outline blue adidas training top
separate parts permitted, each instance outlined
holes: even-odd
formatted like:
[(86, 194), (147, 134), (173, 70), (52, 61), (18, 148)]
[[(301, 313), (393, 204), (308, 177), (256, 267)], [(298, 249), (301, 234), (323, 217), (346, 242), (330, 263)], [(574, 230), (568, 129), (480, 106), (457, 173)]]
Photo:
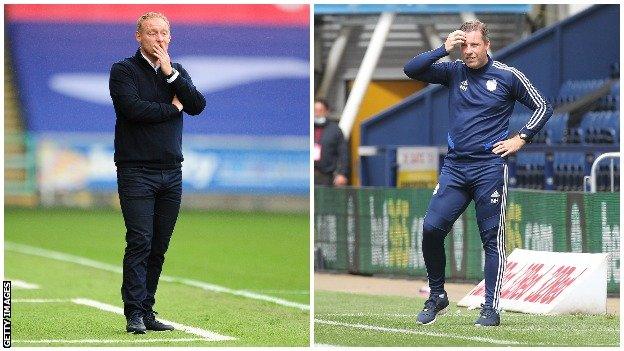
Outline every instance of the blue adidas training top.
[(441, 84), (449, 88), (450, 129), (448, 133), (448, 150), (447, 158), (454, 160), (478, 161), (505, 160), (492, 152), (493, 144), (508, 137), (509, 120), (514, 108), (515, 101), (519, 101), (534, 112), (522, 129), (518, 132), (527, 134), (531, 138), (542, 128), (553, 113), (552, 106), (530, 82), (523, 73), (514, 68), (493, 60), (488, 56), (488, 63), (479, 69), (471, 69), (460, 60), (453, 62), (435, 62), (448, 54), (442, 45), (437, 49), (420, 54), (409, 61), (403, 69), (408, 77), (430, 83)]

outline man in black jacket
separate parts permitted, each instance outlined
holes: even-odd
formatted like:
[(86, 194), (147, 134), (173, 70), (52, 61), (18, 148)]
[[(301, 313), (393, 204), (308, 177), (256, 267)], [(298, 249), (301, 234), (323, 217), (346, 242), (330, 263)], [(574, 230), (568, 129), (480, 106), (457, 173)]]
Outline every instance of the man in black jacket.
[(348, 181), (347, 177), (349, 169), (347, 143), (340, 128), (336, 122), (328, 119), (329, 111), (328, 103), (323, 99), (315, 99), (314, 112), (315, 116), (314, 125), (314, 177), (315, 185), (336, 186), (342, 186), (347, 185)]
[(151, 12), (140, 17), (137, 22), (136, 38), (140, 45), (135, 55), (113, 64), (110, 75), (109, 87), (116, 114), (114, 159), (117, 167), (118, 192), (126, 230), (126, 247), (123, 262), (123, 280), (121, 291), (127, 323), (126, 331), (141, 334), (149, 330), (171, 330), (174, 328), (156, 320), (153, 309), (156, 290), (164, 259), (180, 208), (182, 189), (182, 112), (197, 116), (205, 107), (205, 99), (193, 84), (189, 75), (180, 64), (171, 62), (168, 52), (168, 46), (171, 39), (169, 22), (163, 14)]

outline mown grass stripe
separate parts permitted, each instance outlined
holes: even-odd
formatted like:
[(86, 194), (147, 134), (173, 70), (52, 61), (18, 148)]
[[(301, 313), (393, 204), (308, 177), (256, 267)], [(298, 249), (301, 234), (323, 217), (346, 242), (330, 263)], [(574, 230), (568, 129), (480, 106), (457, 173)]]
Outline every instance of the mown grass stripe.
[[(5, 250), (72, 263), (107, 271), (122, 274), (122, 268), (118, 266), (113, 265), (78, 256), (31, 246), (7, 241), (4, 242)], [(160, 279), (162, 281), (172, 282), (200, 288), (209, 291), (228, 294), (274, 303), (283, 306), (306, 310), (310, 309), (309, 305), (290, 301), (276, 297), (260, 294), (245, 290), (237, 290), (213, 284), (192, 279), (162, 275)]]

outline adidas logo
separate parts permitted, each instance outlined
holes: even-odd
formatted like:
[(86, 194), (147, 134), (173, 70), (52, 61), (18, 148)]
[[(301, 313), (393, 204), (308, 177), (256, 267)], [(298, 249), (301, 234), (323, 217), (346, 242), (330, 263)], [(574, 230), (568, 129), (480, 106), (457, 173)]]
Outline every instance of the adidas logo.
[(491, 196), (491, 203), (493, 204), (497, 204), (499, 200), (500, 195), (496, 189), (495, 191)]

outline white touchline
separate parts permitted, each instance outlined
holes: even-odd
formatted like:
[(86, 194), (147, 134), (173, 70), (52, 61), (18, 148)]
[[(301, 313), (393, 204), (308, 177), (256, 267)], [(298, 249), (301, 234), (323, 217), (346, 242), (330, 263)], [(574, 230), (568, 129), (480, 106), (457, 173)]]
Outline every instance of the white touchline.
[[(218, 341), (237, 340), (234, 337), (223, 335), (192, 326), (189, 326), (158, 318), (164, 323), (172, 325), (175, 329), (183, 331), (187, 333), (193, 334), (212, 341)], [(73, 303), (93, 307), (102, 310), (122, 315), (124, 314), (123, 308), (93, 300), (82, 298), (76, 298), (71, 300)]]
[(27, 283), (27, 282), (20, 280), (8, 279), (6, 279), (11, 281), (11, 284), (12, 288), (25, 289), (38, 289), (40, 288), (39, 285), (31, 283)]
[(515, 341), (503, 340), (481, 337), (473, 337), (443, 333), (420, 331), (409, 329), (390, 328), (386, 327), (361, 324), (353, 324), (328, 320), (314, 319), (315, 323), (340, 326), (361, 329), (385, 332), (420, 335), (460, 339), (474, 341), (498, 344), (526, 344)]
[[(64, 253), (16, 243), (5, 241), (4, 245), (5, 250), (67, 262), (73, 263), (98, 269), (122, 274), (122, 267), (101, 262), (82, 257)], [(225, 293), (274, 303), (280, 305), (305, 310), (310, 310), (310, 305), (290, 301), (275, 297), (256, 293), (244, 290), (237, 290), (213, 284), (191, 279), (162, 275), (160, 278), (161, 281), (173, 282), (195, 287), (214, 292)]]
[(69, 299), (13, 299), (10, 301), (17, 303), (67, 303), (72, 301)]
[(304, 295), (309, 295), (311, 291), (307, 290), (302, 290), (279, 289), (275, 290), (261, 290), (251, 291), (256, 293), (271, 294), (283, 294)]
[(414, 313), (410, 314), (388, 313), (315, 313), (315, 316), (338, 317), (407, 317), (411, 318), (419, 316)]
[(271, 296), (256, 293), (244, 290), (236, 290), (204, 282), (191, 279), (166, 276), (161, 276), (161, 280), (180, 283), (185, 285), (197, 287), (206, 290), (216, 292), (226, 293), (238, 296), (241, 296), (253, 299), (271, 302), (284, 306), (297, 308), (303, 310), (309, 310), (309, 305), (294, 302)]
[(77, 344), (85, 343), (86, 344), (93, 344), (104, 343), (108, 344), (121, 343), (143, 343), (166, 342), (178, 342), (201, 341), (207, 341), (203, 338), (174, 338), (170, 339), (160, 338), (158, 339), (134, 339), (130, 340), (112, 339), (109, 340), (105, 339), (97, 340), (99, 339), (79, 339), (75, 340), (55, 339), (31, 340), (12, 340), (12, 343), (30, 343), (34, 344), (43, 343), (49, 344), (50, 343)]

